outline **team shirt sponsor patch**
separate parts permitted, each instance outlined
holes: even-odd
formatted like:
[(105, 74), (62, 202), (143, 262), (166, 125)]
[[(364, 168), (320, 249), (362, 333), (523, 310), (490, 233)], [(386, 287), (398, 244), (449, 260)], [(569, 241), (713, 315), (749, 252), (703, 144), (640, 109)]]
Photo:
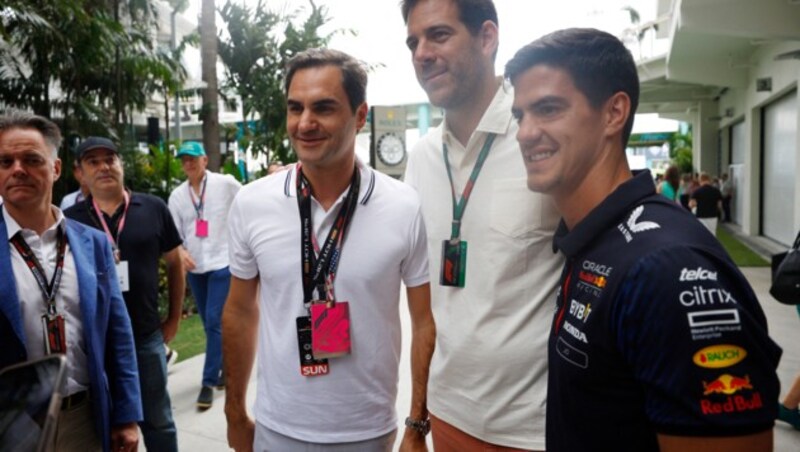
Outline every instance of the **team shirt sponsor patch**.
[(617, 228), (623, 235), (627, 243), (630, 243), (633, 239), (635, 234), (660, 228), (658, 223), (650, 221), (643, 221), (639, 222), (638, 220), (644, 211), (644, 206), (639, 206), (633, 210), (633, 211), (626, 222), (618, 224)]
[(742, 361), (747, 355), (747, 351), (743, 348), (735, 345), (723, 344), (707, 346), (695, 353), (693, 357), (693, 362), (698, 366), (706, 368), (724, 368), (732, 366)]
[(760, 409), (764, 406), (760, 393), (755, 391), (748, 375), (740, 377), (729, 374), (723, 374), (711, 382), (703, 381), (703, 396), (700, 400), (700, 410), (705, 415), (713, 415), (731, 413), (738, 413)]

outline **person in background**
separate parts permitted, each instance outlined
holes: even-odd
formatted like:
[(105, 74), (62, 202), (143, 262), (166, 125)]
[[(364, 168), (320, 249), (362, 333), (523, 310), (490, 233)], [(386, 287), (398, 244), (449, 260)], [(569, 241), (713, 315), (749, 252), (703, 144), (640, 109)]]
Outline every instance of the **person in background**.
[(698, 219), (715, 237), (719, 216), (722, 209), (722, 193), (713, 185), (710, 176), (704, 172), (700, 174), (700, 186), (694, 190), (690, 197), (689, 206), (692, 211)]
[(681, 189), (680, 173), (678, 167), (674, 165), (670, 165), (664, 173), (664, 180), (656, 186), (656, 192), (660, 194), (674, 202), (679, 203), (680, 201), (680, 187)]
[(776, 370), (782, 351), (767, 334), (767, 321), (755, 293), (723, 248), (687, 211), (657, 194), (649, 170), (631, 173), (625, 154), (639, 100), (639, 79), (632, 55), (618, 38), (600, 30), (573, 28), (553, 32), (521, 48), (506, 65), (506, 75), (514, 86), (513, 114), (519, 124), (518, 138), (531, 190), (550, 195), (563, 216), (553, 244), (567, 256), (550, 332), (547, 410), (547, 451), (716, 451), (735, 452), (771, 451), (779, 385)]
[(222, 368), (221, 317), (230, 284), (230, 273), (228, 265), (228, 212), (242, 184), (232, 177), (207, 170), (208, 159), (201, 143), (189, 141), (182, 144), (177, 153), (187, 179), (172, 191), (168, 203), (173, 219), (184, 243), (183, 260), (184, 267), (188, 272), (187, 277), (206, 334), (206, 351), (200, 392), (197, 399), (197, 407), (202, 410), (210, 408), (213, 402), (213, 387), (224, 388), (224, 377)]
[(727, 173), (723, 173), (721, 180), (721, 186), (720, 190), (722, 195), (722, 205), (723, 215), (722, 222), (731, 222), (731, 204), (733, 191), (733, 187), (732, 180), (729, 178)]
[(84, 200), (89, 195), (89, 187), (83, 182), (82, 171), (78, 162), (77, 159), (73, 161), (72, 175), (79, 184), (79, 189), (64, 196), (61, 201), (59, 208), (63, 211), (75, 204)]
[[(169, 452), (177, 450), (177, 436), (167, 384), (166, 359), (164, 345), (174, 338), (179, 326), (185, 292), (185, 277), (180, 252), (181, 239), (165, 202), (159, 198), (148, 194), (133, 192), (125, 188), (123, 165), (116, 145), (109, 139), (102, 137), (89, 137), (77, 147), (77, 157), (85, 180), (90, 189), (90, 197), (66, 210), (66, 216), (104, 232), (114, 252), (118, 280), (133, 327), (144, 418), (140, 425), (147, 450)], [(158, 311), (159, 279), (159, 263), (162, 258), (166, 265), (168, 308), (167, 318), (162, 321)]]

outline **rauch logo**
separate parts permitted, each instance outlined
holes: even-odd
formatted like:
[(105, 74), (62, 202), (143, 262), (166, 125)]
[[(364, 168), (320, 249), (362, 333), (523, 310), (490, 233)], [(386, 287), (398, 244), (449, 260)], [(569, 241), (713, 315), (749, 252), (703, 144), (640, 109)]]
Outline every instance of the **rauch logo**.
[(693, 362), (698, 366), (706, 368), (723, 368), (732, 366), (742, 361), (747, 355), (746, 349), (733, 345), (723, 345), (725, 344), (706, 347), (695, 353), (693, 357)]

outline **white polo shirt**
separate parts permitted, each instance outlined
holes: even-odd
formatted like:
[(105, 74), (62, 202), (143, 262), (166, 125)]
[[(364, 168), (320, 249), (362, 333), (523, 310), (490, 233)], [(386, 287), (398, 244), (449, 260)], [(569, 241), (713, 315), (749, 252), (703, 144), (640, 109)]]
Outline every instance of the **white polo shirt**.
[[(433, 312), (437, 330), (436, 346), (431, 364), (428, 392), (428, 408), (435, 416), (469, 434), (491, 443), (517, 448), (544, 450), (545, 420), (547, 340), (555, 304), (555, 293), (564, 259), (552, 251), (552, 238), (559, 216), (551, 200), (527, 189), (524, 163), (515, 138), (518, 127), (511, 114), (513, 91), (509, 84), (503, 83), (465, 148), (447, 131), (443, 131), (444, 122), (421, 139), (410, 154), (405, 181), (417, 189), (421, 197), (428, 238)], [(439, 284), (442, 244), (451, 235), (452, 196), (442, 152), (442, 142), (445, 141), (459, 199), (488, 133), (497, 135), (470, 197), (462, 220), (461, 239), (467, 241), (465, 288), (444, 287)]]
[[(395, 412), (401, 339), (399, 304), (401, 281), (409, 288), (429, 282), (424, 227), (417, 193), (406, 185), (360, 164), (361, 178), (359, 200), (344, 242), (334, 284), (337, 300), (350, 303), (352, 355), (329, 359), (330, 373), (324, 376), (304, 377), (300, 372), (296, 318), (305, 315), (301, 274), (301, 227), (296, 195), (296, 166), (246, 185), (236, 198), (230, 212), (230, 271), (235, 276), (243, 279), (260, 278), (258, 351), (258, 386), (254, 411), (257, 422), (283, 435), (306, 441), (325, 443), (360, 441), (377, 437), (394, 430), (397, 425)], [(346, 191), (326, 213), (312, 197), (312, 220), (318, 243), (323, 244), (346, 196)]]
[[(185, 181), (173, 190), (170, 195), (168, 204), (171, 214), (185, 246), (196, 264), (196, 268), (190, 273), (201, 274), (220, 269), (228, 266), (228, 212), (235, 197), (242, 185), (232, 176), (206, 171), (207, 185), (205, 193), (205, 205), (203, 211), (203, 217), (208, 223), (208, 236), (199, 238), (196, 234), (196, 226), (197, 214), (190, 193), (191, 187), (189, 181)], [(199, 197), (195, 194), (194, 200), (198, 203)]]

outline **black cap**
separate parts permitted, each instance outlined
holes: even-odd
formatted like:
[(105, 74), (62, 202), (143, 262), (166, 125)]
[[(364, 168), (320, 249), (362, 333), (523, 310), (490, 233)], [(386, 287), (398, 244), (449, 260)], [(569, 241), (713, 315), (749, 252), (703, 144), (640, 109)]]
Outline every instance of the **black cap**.
[(115, 144), (109, 139), (102, 137), (89, 137), (80, 143), (76, 150), (76, 157), (79, 161), (86, 152), (96, 149), (106, 149), (118, 154), (119, 152)]

